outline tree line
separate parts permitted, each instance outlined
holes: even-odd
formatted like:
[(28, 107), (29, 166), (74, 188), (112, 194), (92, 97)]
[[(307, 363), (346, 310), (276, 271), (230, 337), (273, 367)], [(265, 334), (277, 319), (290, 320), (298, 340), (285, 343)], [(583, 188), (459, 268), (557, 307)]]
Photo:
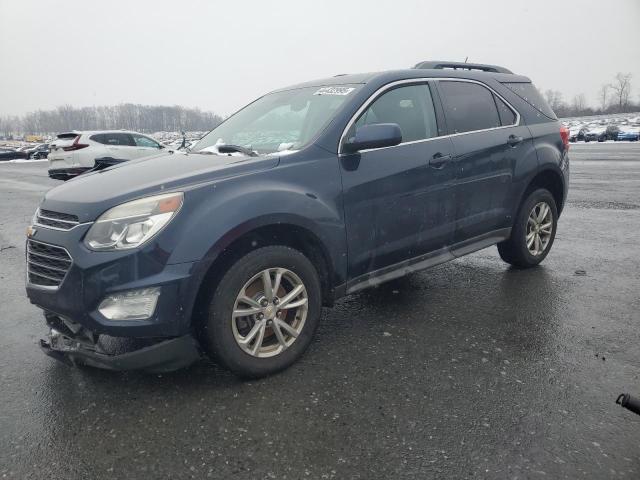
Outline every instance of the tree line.
[(76, 130), (93, 130), (126, 129), (148, 133), (163, 131), (208, 131), (222, 122), (223, 118), (215, 113), (177, 106), (154, 106), (135, 104), (123, 104), (114, 106), (100, 106), (76, 108), (69, 105), (60, 106), (51, 110), (40, 110), (20, 116), (10, 116), (0, 117), (0, 135), (7, 137), (17, 134), (50, 134)]
[(576, 95), (569, 101), (565, 101), (561, 92), (557, 90), (548, 89), (544, 92), (545, 98), (558, 117), (570, 117), (633, 112), (640, 111), (640, 103), (635, 103), (631, 100), (632, 76), (630, 73), (618, 73), (610, 83), (603, 84), (598, 91), (598, 103), (595, 107), (588, 105), (585, 94), (581, 93)]
[[(128, 129), (148, 133), (163, 131), (208, 131), (222, 122), (222, 117), (212, 112), (205, 112), (198, 109), (175, 106), (153, 106), (127, 103), (114, 106), (74, 107), (66, 105), (50, 110), (40, 110), (20, 116), (8, 116), (0, 117), (0, 135), (8, 138), (15, 134), (51, 134), (74, 130)], [(569, 102), (565, 101), (560, 91), (549, 89), (544, 92), (546, 100), (559, 117), (585, 116), (640, 111), (640, 104), (631, 101), (631, 73), (618, 73), (611, 83), (603, 84), (598, 93), (598, 104), (595, 108), (587, 104), (585, 93), (581, 93), (574, 96)]]

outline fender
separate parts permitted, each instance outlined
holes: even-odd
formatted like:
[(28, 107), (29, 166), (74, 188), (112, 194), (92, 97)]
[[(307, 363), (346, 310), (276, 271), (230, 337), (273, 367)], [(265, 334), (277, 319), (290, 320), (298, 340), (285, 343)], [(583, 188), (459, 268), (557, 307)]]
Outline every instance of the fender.
[[(341, 205), (335, 201), (340, 195), (322, 195), (318, 192), (305, 191), (298, 185), (276, 181), (267, 173), (263, 172), (259, 177), (249, 176), (242, 179), (236, 177), (233, 182), (222, 181), (211, 186), (185, 193), (185, 204), (182, 208), (188, 208), (190, 212), (186, 220), (180, 227), (179, 239), (172, 251), (168, 263), (200, 262), (199, 269), (210, 266), (229, 245), (252, 230), (269, 225), (288, 224), (303, 228), (312, 234), (320, 241), (331, 264), (331, 268), (338, 279), (344, 279), (346, 272), (346, 236)], [(339, 179), (332, 188), (336, 190), (340, 188)], [(255, 181), (261, 183), (258, 190), (255, 185)]]
[(558, 214), (560, 215), (565, 202), (568, 186), (562, 171), (559, 166), (549, 163), (539, 167), (526, 181), (526, 187), (520, 190), (519, 197), (516, 204), (517, 208), (515, 211), (514, 215), (517, 214), (522, 203), (525, 199), (525, 195), (528, 193), (530, 185), (534, 182), (537, 177), (550, 173), (559, 179), (562, 185), (562, 202), (557, 205), (558, 209)]

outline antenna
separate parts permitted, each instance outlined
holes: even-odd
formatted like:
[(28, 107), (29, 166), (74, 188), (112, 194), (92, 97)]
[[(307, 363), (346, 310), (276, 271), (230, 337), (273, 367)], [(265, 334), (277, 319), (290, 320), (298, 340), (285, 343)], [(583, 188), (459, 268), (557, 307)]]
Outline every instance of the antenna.
[(464, 62), (465, 63), (467, 63), (468, 59), (468, 56), (466, 56)]

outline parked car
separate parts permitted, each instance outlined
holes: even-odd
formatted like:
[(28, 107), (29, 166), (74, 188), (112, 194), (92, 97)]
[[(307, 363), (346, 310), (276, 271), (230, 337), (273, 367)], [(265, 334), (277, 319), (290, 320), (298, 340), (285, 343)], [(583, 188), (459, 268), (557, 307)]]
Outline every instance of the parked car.
[(592, 128), (588, 130), (584, 133), (584, 141), (587, 142), (594, 141), (598, 141), (605, 132), (605, 129), (600, 127), (596, 127), (598, 128)]
[(46, 159), (49, 153), (49, 144), (41, 144), (26, 150), (27, 158), (32, 159)]
[(145, 135), (131, 131), (115, 130), (117, 131), (87, 131), (81, 132), (77, 131), (59, 134), (54, 142), (50, 144), (49, 163), (49, 176), (55, 179), (68, 180), (95, 167), (95, 160), (99, 158), (114, 158), (120, 160), (130, 160), (158, 154), (161, 149), (166, 148), (155, 140)]
[[(201, 348), (239, 376), (260, 377), (282, 370), (297, 360), (309, 345), (320, 320), (321, 309), (341, 297), (496, 244), (502, 260), (518, 268), (531, 268), (544, 260), (552, 247), (569, 185), (568, 133), (528, 78), (496, 66), (423, 61), (413, 69), (370, 74), (345, 75), (281, 89), (261, 97), (209, 132), (192, 150), (176, 159), (176, 153), (132, 161), (79, 177), (47, 192), (36, 213), (27, 239), (27, 294), (31, 302), (44, 310), (50, 334), (40, 345), (52, 357), (107, 368), (164, 371), (178, 368), (199, 359)], [(121, 354), (103, 349), (99, 335), (145, 339), (144, 347)], [(69, 145), (88, 143), (84, 134)]]
[(578, 137), (581, 131), (581, 129), (576, 127), (571, 127), (569, 130), (569, 141), (573, 143), (577, 142), (578, 141)]
[(26, 159), (27, 157), (26, 152), (7, 148), (2, 148), (0, 151), (0, 161), (19, 159)]
[(618, 126), (616, 125), (610, 125), (606, 127), (605, 131), (598, 136), (598, 141), (601, 142), (609, 140), (617, 140), (618, 134), (620, 130)]
[(618, 131), (617, 140), (622, 141), (638, 141), (640, 137), (640, 130), (634, 130), (628, 129), (624, 130)]
[(581, 126), (578, 130), (574, 141), (585, 141), (585, 134), (589, 131), (589, 127), (583, 126)]

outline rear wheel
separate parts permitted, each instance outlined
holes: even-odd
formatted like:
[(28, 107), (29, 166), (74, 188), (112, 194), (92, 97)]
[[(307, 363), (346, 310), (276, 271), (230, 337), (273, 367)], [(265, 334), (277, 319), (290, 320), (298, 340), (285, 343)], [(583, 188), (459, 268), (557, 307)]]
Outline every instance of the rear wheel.
[(519, 268), (528, 268), (537, 265), (544, 260), (549, 252), (554, 241), (556, 232), (558, 215), (556, 203), (552, 194), (547, 189), (537, 189), (530, 194), (523, 203), (515, 219), (510, 238), (498, 244), (498, 250), (501, 257), (504, 261)]
[(244, 377), (263, 377), (288, 367), (302, 355), (308, 346), (318, 325), (321, 312), (321, 289), (319, 277), (311, 262), (299, 251), (283, 246), (269, 246), (254, 251), (241, 258), (227, 271), (211, 296), (207, 318), (203, 328), (203, 341), (210, 354), (233, 372)]

